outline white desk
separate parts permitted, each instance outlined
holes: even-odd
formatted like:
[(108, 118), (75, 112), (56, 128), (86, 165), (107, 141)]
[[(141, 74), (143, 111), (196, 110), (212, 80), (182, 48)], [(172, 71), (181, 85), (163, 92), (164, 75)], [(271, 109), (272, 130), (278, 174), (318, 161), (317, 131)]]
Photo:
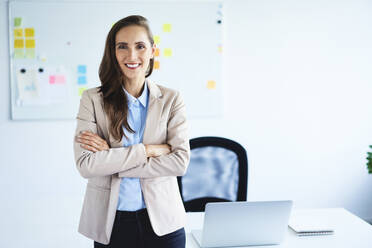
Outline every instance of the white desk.
[[(327, 209), (317, 209), (299, 210), (293, 209), (293, 214), (297, 211), (304, 212), (327, 219), (327, 222), (333, 226), (335, 232), (333, 235), (321, 236), (316, 236), (298, 237), (292, 229), (288, 228), (286, 236), (282, 244), (271, 246), (249, 246), (249, 248), (257, 247), (258, 248), (268, 247), (283, 248), (325, 248), (372, 248), (372, 225), (369, 224), (346, 210), (342, 208), (331, 208)], [(186, 232), (186, 248), (200, 248), (191, 234), (190, 231), (194, 229), (202, 229), (204, 217), (204, 213), (187, 213), (187, 224), (185, 228)]]

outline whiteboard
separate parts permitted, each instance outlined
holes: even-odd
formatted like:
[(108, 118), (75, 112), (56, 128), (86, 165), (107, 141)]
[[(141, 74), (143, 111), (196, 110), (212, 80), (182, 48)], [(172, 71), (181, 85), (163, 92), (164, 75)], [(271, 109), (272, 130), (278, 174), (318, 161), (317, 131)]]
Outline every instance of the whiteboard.
[(212, 117), (221, 115), (223, 106), (221, 73), (222, 65), (222, 6), (220, 2), (189, 3), (153, 2), (149, 3), (121, 2), (34, 2), (11, 1), (9, 5), (9, 29), (12, 119), (19, 120), (26, 119), (74, 119), (77, 113), (81, 94), (84, 89), (99, 86), (98, 68), (102, 58), (106, 38), (110, 29), (115, 22), (128, 15), (138, 14), (147, 18), (159, 49), (159, 56), (155, 57), (158, 67), (149, 78), (157, 83), (180, 91), (185, 100), (189, 117)]

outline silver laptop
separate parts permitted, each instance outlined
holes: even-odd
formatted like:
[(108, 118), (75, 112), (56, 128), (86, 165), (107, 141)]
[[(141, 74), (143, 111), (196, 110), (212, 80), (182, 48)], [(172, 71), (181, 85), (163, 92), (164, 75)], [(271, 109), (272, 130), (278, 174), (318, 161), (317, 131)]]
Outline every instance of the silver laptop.
[(287, 231), (289, 218), (292, 205), (292, 201), (269, 201), (265, 202), (234, 202), (210, 203), (206, 204), (203, 230), (192, 230), (191, 233), (198, 243), (200, 247), (213, 247), (236, 246), (265, 245), (272, 245), (281, 243)]

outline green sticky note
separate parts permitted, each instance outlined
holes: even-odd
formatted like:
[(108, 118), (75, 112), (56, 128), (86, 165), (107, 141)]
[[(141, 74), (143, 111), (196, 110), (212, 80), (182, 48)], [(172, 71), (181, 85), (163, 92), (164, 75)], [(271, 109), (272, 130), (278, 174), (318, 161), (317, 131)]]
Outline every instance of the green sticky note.
[(14, 50), (14, 54), (13, 58), (16, 59), (23, 59), (24, 57), (24, 49), (15, 48)]
[(84, 87), (79, 87), (78, 90), (78, 95), (81, 96), (82, 96), (83, 92), (87, 89)]
[(18, 17), (15, 17), (14, 20), (14, 27), (20, 27), (22, 24), (22, 18)]
[(35, 59), (35, 49), (31, 48), (27, 49), (26, 48), (25, 58), (30, 59)]
[(160, 42), (160, 36), (156, 35), (153, 37), (154, 41), (155, 44), (159, 44)]

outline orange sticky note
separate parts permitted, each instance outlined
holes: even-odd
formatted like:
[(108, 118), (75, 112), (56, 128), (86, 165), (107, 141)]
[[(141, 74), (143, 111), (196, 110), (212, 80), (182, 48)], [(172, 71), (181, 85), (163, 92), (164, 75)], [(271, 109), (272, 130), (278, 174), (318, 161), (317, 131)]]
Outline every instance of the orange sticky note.
[(153, 38), (154, 38), (154, 42), (155, 44), (159, 44), (160, 42), (160, 36), (155, 35)]
[(14, 31), (14, 36), (15, 38), (22, 37), (23, 37), (23, 29), (21, 28), (15, 28)]
[(35, 48), (35, 40), (33, 39), (26, 39), (26, 48)]
[(34, 33), (34, 28), (25, 28), (25, 36), (28, 37), (34, 37), (35, 31)]
[(159, 69), (160, 67), (160, 62), (158, 61), (154, 61), (154, 69)]
[(155, 50), (154, 56), (156, 57), (160, 56), (160, 50), (161, 49), (157, 48)]
[(172, 55), (172, 49), (170, 48), (165, 48), (163, 52), (164, 56), (167, 57), (171, 57)]
[(87, 89), (85, 87), (82, 87), (78, 88), (78, 95), (81, 96), (82, 96), (83, 92)]
[(22, 39), (15, 39), (14, 42), (14, 48), (24, 48), (24, 40)]
[(163, 32), (171, 32), (172, 25), (169, 23), (165, 23), (167, 24), (163, 24)]
[(207, 83), (207, 88), (210, 89), (215, 89), (216, 87), (216, 82), (212, 80), (209, 80)]

